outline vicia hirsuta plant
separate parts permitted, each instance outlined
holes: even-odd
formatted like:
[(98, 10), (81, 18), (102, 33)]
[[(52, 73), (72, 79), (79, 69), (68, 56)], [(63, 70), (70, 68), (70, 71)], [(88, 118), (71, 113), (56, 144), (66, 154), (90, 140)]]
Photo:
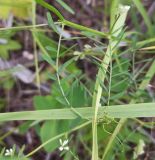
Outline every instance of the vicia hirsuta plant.
[[(123, 62), (119, 61), (117, 56), (117, 52), (121, 42), (125, 37), (124, 30), (125, 32), (124, 26), (128, 11), (130, 7), (116, 4), (114, 11), (116, 11), (111, 17), (110, 31), (106, 33), (89, 28), (69, 21), (65, 19), (59, 11), (54, 7), (47, 3), (43, 0), (36, 0), (36, 2), (55, 14), (58, 18), (58, 22), (54, 22), (52, 17), (51, 17), (50, 13), (47, 13), (48, 24), (51, 29), (58, 34), (59, 38), (58, 46), (56, 53), (56, 62), (50, 57), (46, 50), (42, 45), (36, 35), (35, 27), (37, 26), (35, 23), (35, 14), (33, 20), (33, 34), (34, 40), (41, 49), (44, 54), (42, 57), (53, 67), (56, 73), (55, 79), (58, 83), (58, 87), (61, 92), (64, 101), (64, 108), (58, 109), (54, 109), (31, 111), (8, 113), (0, 113), (0, 121), (21, 120), (40, 120), (38, 121), (47, 120), (78, 120), (84, 119), (86, 122), (75, 127), (68, 131), (62, 133), (48, 140), (31, 152), (25, 156), (29, 157), (46, 145), (55, 140), (59, 139), (63, 136), (79, 129), (88, 125), (92, 122), (92, 160), (96, 160), (100, 159), (98, 139), (97, 131), (98, 129), (98, 125), (105, 119), (111, 119), (110, 122), (115, 118), (121, 118), (116, 127), (113, 133), (111, 133), (111, 138), (106, 146), (103, 154), (102, 159), (106, 159), (105, 158), (111, 147), (114, 140), (119, 132), (121, 128), (128, 118), (143, 117), (150, 117), (154, 116), (155, 112), (154, 103), (146, 103), (134, 104), (137, 102), (135, 99), (131, 100), (130, 104), (116, 105), (111, 105), (112, 98), (112, 94), (113, 72), (114, 68), (113, 61), (117, 61), (120, 71)], [(108, 45), (102, 55), (103, 59), (99, 61), (96, 61), (99, 69), (96, 78), (95, 85), (92, 98), (92, 104), (88, 107), (84, 107), (74, 108), (71, 104), (69, 99), (63, 88), (60, 74), (61, 70), (65, 68), (68, 64), (75, 60), (85, 58), (85, 55), (80, 55), (80, 52), (76, 52), (72, 60), (68, 62), (64, 68), (60, 66), (59, 62), (61, 46), (62, 38), (62, 32), (66, 25), (72, 28), (90, 33), (101, 38), (104, 38), (108, 40)], [(155, 66), (154, 61), (146, 74), (147, 79), (143, 80), (140, 85), (137, 92), (135, 93), (137, 97), (141, 95), (139, 90), (144, 90), (146, 86), (154, 75), (154, 71), (153, 67)], [(61, 142), (63, 141), (61, 139), (59, 150), (65, 150), (69, 152), (68, 141)], [(104, 94), (104, 88), (107, 89), (107, 99), (104, 104), (102, 100)], [(145, 19), (146, 23), (148, 24), (148, 28), (150, 28), (150, 23)], [(61, 31), (58, 31), (57, 26), (58, 24), (61, 28)], [(105, 86), (107, 79), (108, 81), (108, 87)], [(87, 48), (91, 49), (91, 45), (89, 48), (87, 44)], [(107, 78), (107, 74), (109, 74), (109, 79)], [(63, 5), (61, 1), (58, 2)], [(137, 6), (140, 3), (136, 3)], [(38, 65), (36, 62), (36, 68)], [(73, 13), (71, 9), (70, 12)], [(146, 16), (143, 14), (144, 18)], [(94, 59), (98, 60), (98, 58)], [(34, 11), (35, 13), (35, 6)], [(38, 83), (39, 85), (39, 78)]]

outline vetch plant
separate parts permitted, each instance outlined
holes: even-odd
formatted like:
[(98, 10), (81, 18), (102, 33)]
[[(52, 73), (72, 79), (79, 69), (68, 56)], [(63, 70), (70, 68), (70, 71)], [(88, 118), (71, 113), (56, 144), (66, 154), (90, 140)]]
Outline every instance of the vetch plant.
[[(49, 78), (48, 80), (52, 80), (51, 87), (51, 93), (45, 96), (41, 95), (34, 97), (34, 103), (35, 111), (27, 111), (4, 113), (0, 113), (0, 122), (19, 120), (30, 120), (35, 121), (27, 128), (34, 127), (41, 141), (41, 145), (37, 147), (26, 155), (26, 159), (32, 156), (41, 149), (44, 148), (46, 152), (50, 153), (57, 149), (63, 154), (64, 159), (81, 159), (73, 153), (80, 153), (79, 149), (82, 145), (82, 154), (86, 152), (89, 158), (93, 160), (126, 159), (126, 153), (132, 152), (133, 158), (138, 158), (138, 156), (144, 153), (144, 144), (148, 144), (143, 141), (143, 133), (133, 132), (131, 126), (126, 123), (129, 118), (132, 124), (140, 124), (150, 130), (150, 126), (142, 120), (136, 118), (147, 117), (153, 117), (155, 114), (155, 104), (145, 91), (150, 83), (155, 73), (155, 62), (154, 58), (149, 59), (144, 62), (143, 58), (140, 53), (135, 59), (136, 52), (144, 51), (150, 48), (145, 46), (155, 41), (155, 39), (149, 39), (133, 44), (133, 37), (138, 37), (138, 34), (128, 32), (125, 26), (125, 24), (130, 6), (124, 5), (120, 5), (118, 0), (110, 2), (111, 6), (110, 25), (110, 30), (106, 33), (83, 26), (69, 21), (64, 18), (58, 9), (43, 0), (37, 0), (32, 2), (33, 18), (33, 26), (22, 27), (32, 29), (35, 58), (35, 65), (37, 76), (37, 87), (40, 88), (39, 63), (38, 64), (37, 49), (39, 48), (42, 54), (42, 61), (46, 61), (53, 70), (48, 72)], [(47, 15), (48, 24), (50, 28), (58, 37), (58, 43), (54, 42), (43, 33), (37, 31), (37, 27), (46, 25), (36, 25), (36, 3), (53, 12), (59, 20), (55, 23), (49, 11)], [(79, 36), (90, 39), (93, 44), (85, 43), (82, 51), (74, 45), (70, 47), (64, 47), (63, 43), (80, 37), (72, 37), (64, 38), (63, 36), (66, 26), (72, 28), (79, 30)], [(139, 0), (133, 2), (139, 10), (149, 30), (149, 34), (152, 33), (152, 24), (147, 19), (147, 15)], [(98, 67), (96, 78), (92, 79), (89, 76), (89, 67), (88, 62)], [(123, 141), (123, 138), (129, 135), (131, 131), (134, 136), (129, 140), (133, 143), (138, 147), (133, 151), (128, 144)], [(56, 0), (61, 6), (71, 14), (75, 13), (64, 1)], [(62, 140), (62, 137), (70, 134), (76, 131), (76, 138), (69, 143), (68, 139)], [(80, 60), (80, 64), (86, 61), (86, 73), (76, 65)], [(13, 153), (13, 149), (7, 149), (4, 155), (10, 157)], [(114, 143), (116, 139), (121, 144)], [(12, 29), (20, 29), (20, 27)], [(78, 132), (81, 128), (82, 132)], [(123, 152), (121, 146), (123, 144)], [(143, 97), (144, 92), (146, 96)], [(117, 135), (121, 133), (123, 135)], [(145, 47), (145, 49), (140, 48)]]

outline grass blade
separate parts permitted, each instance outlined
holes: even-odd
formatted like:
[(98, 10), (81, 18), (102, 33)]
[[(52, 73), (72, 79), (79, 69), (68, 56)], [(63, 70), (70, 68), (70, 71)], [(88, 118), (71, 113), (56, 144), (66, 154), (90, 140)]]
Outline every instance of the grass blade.
[(53, 13), (57, 15), (57, 16), (60, 20), (64, 20), (64, 18), (58, 10), (54, 7), (50, 5), (43, 0), (35, 0), (37, 3), (48, 9), (53, 12)]
[(75, 14), (74, 10), (63, 1), (61, 0), (56, 0), (65, 10), (72, 14)]
[[(133, 104), (121, 105), (117, 105), (105, 107), (100, 107), (98, 111), (97, 118), (98, 119), (102, 118), (106, 115), (113, 118), (126, 118), (145, 117), (154, 117), (155, 115), (155, 103), (141, 103), (139, 104)], [(0, 122), (4, 121), (23, 120), (55, 120), (70, 119), (74, 119), (78, 118), (78, 115), (72, 111), (72, 109), (67, 108), (65, 109), (52, 109), (48, 110), (28, 111), (16, 112), (4, 113), (0, 113)], [(76, 108), (77, 112), (79, 112), (85, 120), (86, 119), (94, 119), (94, 114), (95, 112), (93, 108), (91, 107), (84, 107), (82, 108)]]
[(147, 27), (150, 35), (154, 34), (153, 33), (153, 29), (152, 24), (148, 15), (143, 5), (142, 6), (142, 2), (139, 0), (133, 0), (133, 2), (136, 6), (142, 16)]

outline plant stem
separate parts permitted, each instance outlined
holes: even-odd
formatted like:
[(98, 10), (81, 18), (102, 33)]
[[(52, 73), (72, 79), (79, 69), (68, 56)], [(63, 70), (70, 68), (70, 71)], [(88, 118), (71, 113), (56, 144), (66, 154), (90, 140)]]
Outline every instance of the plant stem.
[[(59, 38), (58, 46), (57, 50), (56, 65), (56, 74), (59, 87), (63, 97), (65, 100), (68, 106), (70, 106), (70, 103), (67, 98), (61, 85), (59, 73), (59, 58), (61, 43), (62, 37), (62, 33), (61, 31)], [(62, 23), (62, 32), (64, 30), (64, 26)]]
[(116, 16), (119, 16), (112, 30), (112, 36), (110, 37), (117, 37), (114, 39), (110, 39), (108, 48), (107, 49), (105, 56), (102, 62), (98, 72), (96, 81), (95, 86), (93, 98), (92, 107), (93, 107), (95, 111), (94, 115), (94, 119), (92, 121), (92, 131), (93, 137), (92, 156), (92, 160), (98, 160), (98, 152), (97, 127), (97, 119), (98, 109), (101, 105), (100, 102), (102, 93), (102, 89), (101, 82), (104, 83), (105, 78), (108, 67), (111, 60), (111, 55), (112, 55), (114, 51), (114, 47), (116, 50), (116, 46), (118, 42), (117, 38), (121, 32), (124, 25), (127, 14), (128, 11), (130, 7), (128, 6), (121, 6), (123, 5), (119, 6), (118, 13), (117, 12)]
[(33, 42), (34, 54), (35, 62), (36, 76), (36, 80), (37, 86), (39, 90), (39, 94), (40, 92), (40, 84), (39, 69), (38, 58), (36, 46), (35, 37), (35, 32), (36, 18), (36, 2), (34, 1), (32, 1), (32, 23), (34, 27), (33, 26), (34, 31), (32, 31), (33, 38)]
[(35, 0), (37, 3), (48, 9), (54, 13), (55, 14), (56, 14), (60, 21), (61, 22), (65, 25), (79, 30), (86, 31), (91, 33), (95, 33), (93, 34), (98, 35), (104, 37), (108, 37), (108, 34), (103, 33), (103, 32), (92, 29), (89, 28), (75, 23), (71, 22), (67, 20), (65, 20), (65, 19), (57, 9), (44, 1), (45, 0)]
[(10, 27), (4, 28), (0, 28), (0, 32), (3, 31), (8, 31), (9, 30), (13, 31), (22, 30), (29, 29), (33, 29), (37, 27), (41, 27), (48, 26), (48, 24), (37, 24), (39, 25), (34, 25), (20, 26)]
[(28, 157), (29, 157), (36, 153), (38, 151), (46, 145), (51, 142), (59, 138), (60, 138), (65, 135), (77, 130), (86, 126), (90, 124), (92, 122), (88, 121), (89, 122), (86, 122), (74, 128), (67, 132), (62, 133), (54, 137), (53, 137), (47, 141), (42, 144), (34, 150), (25, 156)]
[(61, 22), (67, 26), (77, 29), (82, 31), (86, 31), (100, 36), (107, 37), (108, 37), (108, 34), (104, 33), (100, 31), (95, 30), (81, 25), (71, 22), (67, 20), (64, 20)]

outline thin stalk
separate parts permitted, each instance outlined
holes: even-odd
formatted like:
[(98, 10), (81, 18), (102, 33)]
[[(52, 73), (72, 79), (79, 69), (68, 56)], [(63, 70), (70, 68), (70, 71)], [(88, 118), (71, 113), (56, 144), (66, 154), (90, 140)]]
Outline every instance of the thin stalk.
[[(57, 51), (56, 66), (56, 74), (59, 87), (63, 97), (64, 97), (65, 100), (68, 106), (70, 106), (70, 109), (77, 115), (81, 118), (84, 118), (77, 110), (73, 108), (66, 96), (61, 84), (59, 73), (59, 60), (60, 50), (62, 38), (62, 33), (61, 31), (59, 38), (58, 47)], [(64, 29), (64, 24), (62, 24), (62, 32)], [(88, 118), (87, 120), (89, 120)]]
[(73, 156), (74, 160), (79, 160), (79, 159), (70, 149), (69, 151), (72, 156)]
[(32, 156), (34, 154), (46, 145), (51, 142), (57, 139), (62, 137), (63, 136), (67, 134), (71, 134), (70, 133), (82, 128), (90, 124), (92, 122), (89, 121), (87, 122), (86, 122), (74, 128), (67, 132), (62, 133), (54, 137), (53, 137), (47, 141), (42, 144), (34, 150), (28, 154), (27, 153), (26, 158)]
[(109, 106), (110, 102), (111, 89), (112, 77), (112, 64), (113, 66), (112, 61), (112, 55), (110, 51), (110, 60), (111, 58), (110, 62), (110, 66), (109, 77), (109, 81), (108, 94), (108, 99), (107, 106)]
[[(68, 106), (70, 106), (70, 103), (67, 98), (61, 85), (59, 73), (59, 57), (61, 44), (62, 34), (62, 33), (61, 31), (59, 38), (58, 47), (57, 51), (56, 64), (56, 74), (59, 87), (63, 97), (64, 97), (65, 100)], [(64, 25), (62, 25), (62, 32), (64, 29)]]
[(54, 7), (47, 3), (43, 0), (35, 0), (37, 3), (50, 10), (56, 15), (57, 15), (57, 16), (60, 20), (64, 20), (64, 18), (58, 10)]
[(0, 141), (1, 141), (12, 134), (12, 133), (17, 131), (19, 129), (17, 128), (12, 128), (14, 129), (10, 130), (0, 137)]
[(83, 31), (85, 31), (96, 34), (97, 35), (105, 37), (108, 37), (108, 34), (104, 33), (100, 31), (95, 30), (81, 25), (71, 22), (67, 20), (64, 20), (61, 22), (67, 26), (77, 29)]
[(47, 25), (49, 24), (39, 24), (37, 25), (33, 25), (23, 26), (9, 27), (4, 28), (0, 28), (0, 32), (3, 31), (7, 31), (12, 30), (10, 31), (14, 30), (12, 31), (22, 30), (33, 29), (39, 27), (49, 26)]
[[(35, 63), (36, 77), (36, 83), (40, 93), (40, 84), (39, 69), (38, 58), (36, 45), (35, 38), (35, 27), (33, 28), (34, 30), (32, 33), (33, 37), (33, 41), (34, 55)], [(32, 1), (32, 23), (34, 27), (36, 24), (36, 2), (34, 1)]]
[[(109, 64), (111, 60), (110, 55), (113, 54), (114, 50), (114, 47), (116, 50), (116, 43), (117, 45), (119, 40), (120, 42), (120, 39), (111, 39), (104, 58), (102, 62), (98, 72), (96, 81), (95, 86), (93, 97), (92, 106), (93, 106), (95, 111), (93, 120), (92, 121), (92, 131), (93, 137), (92, 156), (92, 160), (98, 160), (98, 147), (97, 130), (97, 116), (98, 110), (101, 105), (100, 103), (102, 92), (102, 87), (100, 84), (100, 82), (103, 82), (103, 84), (106, 77), (106, 74)], [(127, 14), (128, 11), (130, 7), (128, 6), (119, 6), (118, 12), (116, 15), (118, 18), (113, 28), (111, 33), (113, 33), (112, 37), (118, 37), (121, 32), (124, 25)], [(102, 69), (102, 67), (104, 69), (104, 73)], [(119, 14), (119, 18), (118, 16)]]

